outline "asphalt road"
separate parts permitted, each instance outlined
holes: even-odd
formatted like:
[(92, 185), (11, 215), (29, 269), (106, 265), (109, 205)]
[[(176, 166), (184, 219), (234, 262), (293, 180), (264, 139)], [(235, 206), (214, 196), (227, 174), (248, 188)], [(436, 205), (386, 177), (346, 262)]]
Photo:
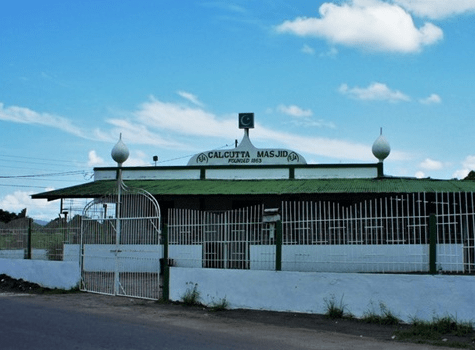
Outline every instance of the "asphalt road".
[(200, 331), (162, 324), (157, 326), (131, 318), (127, 320), (120, 320), (107, 316), (53, 308), (49, 306), (25, 303), (16, 298), (9, 297), (0, 299), (0, 349), (7, 350), (33, 349), (37, 350), (66, 349), (112, 349), (116, 350), (129, 349), (272, 349), (279, 349), (279, 343), (271, 341), (262, 341), (258, 339), (245, 339), (227, 334), (209, 331)]
[(365, 336), (359, 336), (294, 327), (288, 327), (284, 324), (273, 324), (258, 322), (252, 320), (234, 319), (212, 315), (205, 311), (180, 307), (174, 307), (140, 300), (79, 293), (63, 295), (0, 295), (0, 350), (93, 349), (221, 349), (350, 349), (354, 350), (361, 349), (442, 349), (430, 346), (383, 341)]
[(50, 306), (38, 305), (18, 301), (19, 297), (14, 298), (1, 298), (0, 303), (0, 349), (9, 350), (34, 349), (38, 350), (65, 349), (113, 349), (117, 350), (128, 349), (249, 349), (278, 348), (279, 344), (268, 341), (264, 342), (257, 339), (243, 339), (208, 331), (204, 332), (163, 324), (157, 327), (143, 322), (139, 322), (135, 319), (123, 320), (114, 319), (109, 316), (99, 315), (68, 310), (55, 309)]

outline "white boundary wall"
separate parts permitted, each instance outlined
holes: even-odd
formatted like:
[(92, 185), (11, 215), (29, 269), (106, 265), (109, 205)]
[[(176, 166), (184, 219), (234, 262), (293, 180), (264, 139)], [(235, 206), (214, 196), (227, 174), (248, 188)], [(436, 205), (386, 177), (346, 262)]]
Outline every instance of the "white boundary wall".
[(29, 282), (38, 284), (44, 287), (51, 288), (57, 288), (69, 290), (75, 288), (79, 284), (81, 275), (78, 261), (70, 261), (66, 262), (62, 261), (49, 261), (37, 260), (15, 259), (0, 259), (0, 273), (5, 274), (16, 279), (22, 279)]
[[(14, 250), (0, 250), (0, 258), (9, 259), (24, 259), (25, 254), (25, 250), (23, 249), (18, 249)], [(47, 254), (47, 250), (45, 249), (32, 249), (32, 253), (31, 251), (33, 261), (34, 260), (48, 260)]]
[[(429, 271), (429, 245), (416, 244), (412, 245), (402, 244), (398, 245), (282, 245), (282, 270), (287, 271), (314, 272), (343, 272), (347, 273), (374, 272), (399, 272), (404, 273)], [(437, 244), (437, 268), (442, 271), (464, 272), (463, 253), (463, 244)], [(175, 261), (175, 267), (191, 267), (202, 268), (203, 251), (203, 245), (174, 245), (169, 245), (169, 257)], [(275, 245), (256, 245), (250, 244), (250, 270), (275, 270), (275, 259), (276, 249)]]
[(434, 316), (442, 317), (449, 315), (456, 317), (460, 321), (475, 321), (475, 276), (425, 275), (363, 274), (273, 271), (202, 269), (172, 267), (170, 271), (170, 300), (179, 301), (188, 290), (192, 290), (195, 285), (203, 303), (209, 305), (221, 302), (225, 297), (232, 309), (240, 308), (324, 314), (326, 310), (325, 300), (330, 301), (333, 297), (338, 306), (341, 301), (348, 311), (358, 318), (369, 312), (380, 313), (380, 304), (383, 303), (386, 308), (403, 321), (409, 322), (414, 318), (425, 320), (432, 320)]
[[(155, 273), (159, 271), (159, 261), (163, 255), (163, 247), (160, 245), (132, 245), (98, 244), (84, 244), (84, 253), (86, 257), (84, 263), (84, 271), (90, 271), (113, 272), (117, 270), (116, 263), (118, 259), (119, 263), (119, 272), (150, 272)], [(79, 262), (80, 254), (80, 245), (66, 244), (64, 247), (65, 260), (74, 261)], [(119, 254), (114, 253), (117, 249), (121, 250)]]

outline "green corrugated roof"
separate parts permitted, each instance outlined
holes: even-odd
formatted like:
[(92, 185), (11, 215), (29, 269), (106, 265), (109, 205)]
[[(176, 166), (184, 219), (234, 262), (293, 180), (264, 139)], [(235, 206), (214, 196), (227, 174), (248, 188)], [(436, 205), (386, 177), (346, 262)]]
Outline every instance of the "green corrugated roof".
[[(154, 195), (171, 195), (175, 196), (192, 195), (263, 195), (333, 193), (404, 193), (427, 192), (475, 192), (475, 181), (465, 180), (443, 180), (385, 177), (373, 179), (314, 179), (270, 180), (133, 180), (125, 181), (126, 186), (143, 189)], [(62, 198), (87, 198), (98, 197), (112, 192), (116, 185), (116, 181), (108, 180), (103, 180), (33, 195), (32, 198), (45, 198), (51, 200)]]

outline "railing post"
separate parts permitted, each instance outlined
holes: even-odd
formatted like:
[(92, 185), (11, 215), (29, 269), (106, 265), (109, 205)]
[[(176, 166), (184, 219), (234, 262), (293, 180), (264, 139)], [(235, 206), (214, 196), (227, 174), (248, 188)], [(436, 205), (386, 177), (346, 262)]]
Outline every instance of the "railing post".
[(275, 263), (275, 267), (276, 271), (281, 271), (282, 267), (282, 222), (283, 221), (279, 220), (275, 222), (276, 228), (276, 252), (275, 259), (276, 259)]
[(430, 235), (429, 240), (429, 270), (430, 274), (436, 274), (437, 272), (436, 264), (437, 254), (437, 221), (435, 213), (431, 213), (429, 217), (429, 231)]
[(162, 234), (163, 242), (163, 257), (162, 261), (163, 265), (163, 283), (162, 296), (162, 300), (167, 301), (169, 301), (169, 284), (170, 280), (169, 263), (169, 256), (168, 247), (169, 243), (168, 236), (168, 225), (164, 223), (163, 228)]
[(32, 255), (32, 223), (33, 219), (29, 218), (28, 221), (27, 243), (26, 254), (25, 259), (31, 259)]

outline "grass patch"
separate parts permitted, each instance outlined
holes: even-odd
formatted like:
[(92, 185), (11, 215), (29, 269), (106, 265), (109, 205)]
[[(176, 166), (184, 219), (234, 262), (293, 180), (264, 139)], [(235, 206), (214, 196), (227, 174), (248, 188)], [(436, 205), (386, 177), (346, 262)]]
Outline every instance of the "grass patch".
[(421, 343), (425, 343), (435, 345), (439, 345), (457, 348), (466, 348), (475, 349), (475, 334), (474, 327), (472, 322), (459, 322), (454, 316), (446, 316), (442, 318), (436, 317), (431, 321), (425, 321), (414, 319), (411, 323), (410, 328), (403, 330), (399, 330), (395, 332), (395, 336), (400, 340)]
[(157, 304), (164, 305), (173, 304), (173, 302), (162, 297), (160, 298), (156, 301)]
[(330, 299), (324, 299), (324, 301), (326, 305), (326, 311), (324, 315), (328, 318), (331, 319), (352, 318), (351, 314), (347, 312), (347, 308), (346, 304), (343, 303), (343, 295), (338, 303), (337, 299), (336, 301), (335, 295), (332, 295)]
[(57, 288), (52, 289), (46, 288), (44, 288), (42, 293), (45, 294), (65, 294), (80, 293), (82, 292), (79, 287), (80, 286), (77, 286), (73, 288), (68, 290)]
[(396, 325), (400, 323), (400, 320), (387, 308), (385, 304), (381, 302), (379, 305), (380, 313), (377, 313), (373, 310), (368, 312), (363, 315), (362, 321), (369, 323), (384, 325)]
[(229, 302), (225, 299), (227, 298), (224, 298), (218, 301), (213, 301), (211, 305), (210, 304), (210, 309), (213, 311), (222, 311), (227, 310), (229, 306)]
[(431, 321), (424, 321), (416, 319), (411, 322), (411, 327), (410, 329), (398, 332), (400, 336), (409, 337), (418, 337), (424, 339), (432, 339), (439, 338), (445, 335), (454, 335), (459, 337), (469, 335), (474, 332), (473, 323), (471, 322), (458, 322), (453, 316), (448, 316), (441, 318), (435, 318)]
[[(182, 297), (181, 299), (184, 305), (189, 306), (196, 306), (201, 305), (200, 300), (200, 294), (197, 288), (198, 288), (198, 283), (194, 283), (192, 288), (188, 288), (185, 293)], [(188, 284), (192, 284), (191, 281), (190, 283), (186, 283)]]

